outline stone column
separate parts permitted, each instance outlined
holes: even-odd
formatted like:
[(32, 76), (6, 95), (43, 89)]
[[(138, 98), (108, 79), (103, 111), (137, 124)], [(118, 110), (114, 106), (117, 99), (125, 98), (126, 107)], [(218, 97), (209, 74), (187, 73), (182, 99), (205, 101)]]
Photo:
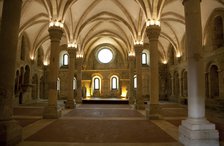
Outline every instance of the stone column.
[(14, 85), (16, 68), (16, 54), (18, 38), (20, 19), (20, 14), (21, 10), (22, 2), (21, 0), (4, 0), (2, 14), (1, 18), (0, 47), (0, 52), (1, 50), (0, 57), (0, 66), (1, 70), (0, 73), (0, 104), (0, 145), (15, 145), (21, 141), (22, 137), (22, 128), (18, 125), (16, 121), (12, 119), (13, 111), (13, 103)]
[(142, 55), (143, 45), (139, 44), (140, 45), (136, 45), (134, 46), (136, 58), (136, 66), (137, 82), (136, 98), (136, 103), (135, 108), (138, 109), (145, 109), (144, 102), (144, 100), (142, 96)]
[(204, 90), (205, 86), (204, 81), (204, 74), (202, 52), (202, 30), (201, 19), (200, 0), (185, 0), (183, 1), (185, 12), (186, 33), (187, 41), (186, 39), (187, 44), (188, 62), (188, 119), (184, 120), (179, 128), (179, 138), (180, 142), (187, 146), (218, 146), (219, 144), (218, 133), (215, 129), (215, 125), (206, 120), (205, 115), (205, 99)]
[(150, 54), (150, 71), (151, 75), (150, 82), (150, 102), (146, 112), (147, 118), (152, 119), (157, 119), (160, 117), (159, 112), (159, 64), (158, 66), (159, 60), (158, 41), (159, 36), (161, 31), (161, 29), (159, 25), (149, 25), (146, 30), (147, 36), (149, 40)]
[(56, 118), (60, 117), (60, 112), (57, 108), (57, 83), (59, 67), (59, 47), (61, 38), (63, 33), (63, 29), (61, 27), (55, 26), (50, 26), (48, 32), (49, 30), (49, 33), (51, 41), (51, 51), (49, 68), (48, 81), (48, 105), (49, 106), (45, 107), (43, 114), (43, 118), (49, 119)]
[(82, 103), (82, 68), (83, 58), (82, 57), (78, 57), (76, 60), (77, 64), (77, 95), (75, 99), (76, 103)]
[(129, 104), (134, 104), (134, 99), (135, 101), (134, 97), (135, 99), (134, 94), (134, 70), (135, 56), (129, 56), (129, 92), (128, 90), (129, 94)]
[(73, 84), (74, 76), (74, 72), (75, 62), (76, 52), (75, 48), (68, 48), (69, 57), (70, 57), (68, 69), (68, 78), (67, 76), (68, 82), (67, 80), (68, 90), (67, 101), (65, 105), (65, 107), (71, 109), (75, 108), (74, 95)]

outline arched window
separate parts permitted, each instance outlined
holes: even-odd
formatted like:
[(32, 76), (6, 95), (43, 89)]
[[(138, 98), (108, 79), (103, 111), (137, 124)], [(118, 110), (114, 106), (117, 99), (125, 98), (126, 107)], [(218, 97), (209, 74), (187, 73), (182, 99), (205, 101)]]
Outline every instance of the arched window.
[(68, 65), (68, 56), (69, 58), (68, 54), (64, 54), (63, 57), (63, 64), (64, 66)]
[(73, 90), (76, 90), (77, 88), (77, 81), (75, 77), (74, 76), (73, 83)]
[(94, 90), (99, 90), (100, 88), (100, 79), (99, 78), (95, 78), (94, 81)]
[(60, 91), (60, 79), (58, 77), (57, 82), (57, 91)]
[(224, 41), (223, 26), (223, 20), (221, 16), (217, 16), (214, 20), (214, 49), (222, 47), (224, 45)]
[(134, 87), (136, 90), (137, 86), (137, 75), (134, 75)]
[(147, 54), (146, 53), (142, 53), (142, 64), (145, 65), (147, 64)]
[(111, 81), (111, 89), (114, 90), (118, 90), (118, 85), (119, 87), (118, 82), (118, 77), (116, 76), (112, 76)]

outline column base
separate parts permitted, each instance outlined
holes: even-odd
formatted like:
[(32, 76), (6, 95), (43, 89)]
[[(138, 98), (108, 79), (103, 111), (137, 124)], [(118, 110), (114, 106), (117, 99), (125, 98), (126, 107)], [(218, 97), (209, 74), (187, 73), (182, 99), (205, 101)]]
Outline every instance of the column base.
[(74, 109), (76, 106), (75, 102), (73, 101), (75, 100), (67, 100), (65, 104), (65, 108), (68, 109)]
[(160, 110), (160, 105), (158, 104), (148, 104), (146, 110), (146, 119), (154, 120), (157, 119), (161, 119)]
[(129, 104), (134, 104), (134, 100), (130, 100), (129, 98), (129, 102), (128, 100)]
[(82, 97), (76, 97), (75, 99), (76, 103), (81, 104), (82, 102)]
[(22, 137), (22, 127), (19, 125), (18, 124), (15, 120), (11, 120), (9, 121), (0, 121), (0, 144), (1, 146), (5, 145), (9, 146), (13, 146), (19, 143), (20, 141), (21, 143)]
[(57, 118), (61, 117), (61, 110), (59, 110), (58, 111), (57, 106), (49, 106), (45, 107), (43, 114), (43, 118), (46, 119), (59, 119)]
[(187, 146), (219, 146), (219, 136), (218, 132), (215, 128), (215, 125), (211, 123), (205, 119), (186, 119), (188, 120), (184, 120), (179, 128), (179, 141), (183, 144)]
[(143, 103), (138, 102), (140, 103), (134, 103), (134, 108), (137, 110), (145, 110), (145, 106), (143, 101)]

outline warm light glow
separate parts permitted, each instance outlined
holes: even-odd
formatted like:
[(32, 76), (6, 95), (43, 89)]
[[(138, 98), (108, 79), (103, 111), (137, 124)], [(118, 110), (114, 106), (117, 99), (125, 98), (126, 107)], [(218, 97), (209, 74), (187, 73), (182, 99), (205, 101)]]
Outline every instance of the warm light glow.
[(76, 57), (79, 58), (83, 58), (83, 55), (81, 54), (77, 54)]
[(48, 66), (49, 65), (49, 61), (45, 60), (44, 59), (43, 64), (44, 66)]
[(87, 88), (86, 91), (86, 98), (89, 98), (91, 96), (90, 92), (90, 88)]
[(77, 48), (78, 45), (75, 43), (68, 43), (67, 47), (70, 48)]
[(177, 52), (176, 55), (177, 58), (181, 57), (181, 53), (179, 52)]
[(147, 20), (146, 22), (146, 26), (154, 25), (159, 26), (160, 26), (160, 21), (158, 20)]
[(135, 40), (134, 45), (143, 45), (144, 44), (143, 41), (136, 41)]
[(107, 48), (103, 48), (105, 49), (102, 49), (99, 51), (97, 56), (99, 60), (101, 63), (106, 63), (104, 64), (111, 62), (111, 61), (113, 58), (113, 54), (111, 50)]
[(133, 56), (134, 58), (135, 54), (132, 50), (131, 52), (129, 52), (128, 56)]
[(79, 58), (83, 58), (83, 54), (79, 51), (79, 53), (78, 51), (76, 57)]
[(49, 24), (49, 27), (55, 27), (53, 26), (63, 28), (64, 26), (65, 25), (61, 22), (57, 20), (53, 20), (55, 21), (51, 21)]
[(126, 87), (122, 87), (122, 90), (121, 97), (126, 98), (127, 94), (127, 92)]
[(34, 60), (34, 56), (32, 55), (30, 55), (30, 59), (33, 61)]
[(168, 63), (167, 60), (164, 59), (162, 62), (163, 64), (167, 64)]

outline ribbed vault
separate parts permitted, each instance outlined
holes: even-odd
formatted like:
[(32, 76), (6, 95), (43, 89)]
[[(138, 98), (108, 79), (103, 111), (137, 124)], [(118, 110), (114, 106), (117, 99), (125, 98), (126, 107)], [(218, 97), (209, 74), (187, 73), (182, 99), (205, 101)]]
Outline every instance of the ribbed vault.
[[(84, 58), (89, 55), (93, 49), (102, 44), (109, 44), (112, 46), (117, 48), (125, 60), (128, 55), (128, 53), (133, 51), (134, 42), (139, 41), (144, 41), (144, 43), (149, 43), (145, 33), (146, 25), (146, 20), (160, 20), (161, 30), (162, 30), (159, 38), (159, 49), (161, 56), (160, 60), (168, 60), (168, 50), (171, 44), (175, 50), (176, 56), (182, 56), (184, 49), (185, 51), (183, 42), (185, 34), (184, 9), (181, 0), (24, 0), (21, 14), (20, 35), (21, 37), (24, 33), (27, 37), (30, 50), (30, 57), (36, 59), (37, 49), (43, 49), (44, 53), (44, 61), (49, 60), (50, 52), (50, 43), (48, 29), (50, 21), (54, 20), (59, 21), (64, 23), (64, 36), (60, 44), (77, 43), (80, 53), (83, 53)], [(221, 7), (224, 4), (222, 0), (202, 0), (202, 24), (203, 30), (213, 9)]]

